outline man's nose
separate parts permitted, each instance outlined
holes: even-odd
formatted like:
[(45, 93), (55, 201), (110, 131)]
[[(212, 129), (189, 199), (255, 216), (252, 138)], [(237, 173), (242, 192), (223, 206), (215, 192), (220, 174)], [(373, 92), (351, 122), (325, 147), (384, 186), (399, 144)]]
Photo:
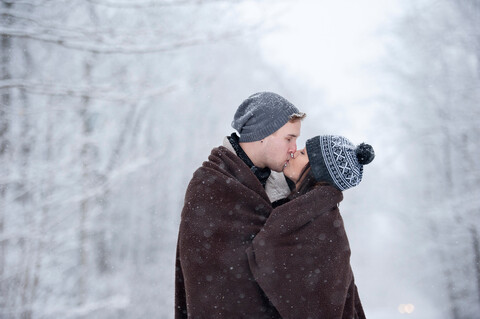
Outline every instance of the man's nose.
[(295, 142), (290, 148), (289, 151), (290, 154), (294, 154), (294, 156), (297, 151), (297, 147)]
[(292, 158), (297, 158), (298, 155), (300, 151), (296, 150), (294, 153), (290, 153), (292, 154)]

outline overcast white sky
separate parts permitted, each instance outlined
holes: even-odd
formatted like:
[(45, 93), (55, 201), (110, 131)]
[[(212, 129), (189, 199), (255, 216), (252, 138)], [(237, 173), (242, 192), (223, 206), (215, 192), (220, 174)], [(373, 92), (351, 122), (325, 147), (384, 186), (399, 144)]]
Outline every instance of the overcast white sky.
[[(275, 9), (269, 7), (269, 12), (278, 12), (276, 23), (280, 22), (284, 26), (265, 35), (261, 41), (266, 59), (276, 65), (286, 69), (290, 73), (301, 78), (315, 86), (325, 90), (327, 100), (336, 103), (346, 102), (371, 95), (374, 88), (369, 84), (370, 68), (380, 60), (381, 55), (385, 53), (381, 39), (395, 16), (400, 15), (402, 8), (397, 0), (365, 0), (361, 1), (351, 0), (299, 0), (293, 6), (291, 2), (280, 2)], [(344, 91), (348, 88), (348, 94)]]

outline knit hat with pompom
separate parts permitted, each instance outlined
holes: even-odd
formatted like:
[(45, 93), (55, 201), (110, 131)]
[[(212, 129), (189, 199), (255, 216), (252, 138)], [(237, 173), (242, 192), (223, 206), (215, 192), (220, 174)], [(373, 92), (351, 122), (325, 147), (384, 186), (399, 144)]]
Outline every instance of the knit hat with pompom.
[(314, 176), (317, 181), (325, 181), (335, 186), (342, 191), (355, 186), (361, 182), (363, 173), (363, 165), (369, 164), (375, 157), (374, 149), (370, 145), (363, 143), (357, 146), (344, 137), (332, 135), (325, 135), (315, 137), (307, 140), (306, 145), (307, 153), (312, 171)]

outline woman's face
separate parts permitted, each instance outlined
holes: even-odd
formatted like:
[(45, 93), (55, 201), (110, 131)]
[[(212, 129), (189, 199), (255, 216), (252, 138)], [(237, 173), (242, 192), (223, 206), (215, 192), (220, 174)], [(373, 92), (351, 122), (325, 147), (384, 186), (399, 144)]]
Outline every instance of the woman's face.
[(307, 153), (306, 148), (305, 148), (298, 150), (294, 153), (294, 157), (289, 160), (287, 164), (284, 168), (283, 171), (284, 175), (296, 183), (298, 180), (303, 169), (308, 162), (309, 161)]

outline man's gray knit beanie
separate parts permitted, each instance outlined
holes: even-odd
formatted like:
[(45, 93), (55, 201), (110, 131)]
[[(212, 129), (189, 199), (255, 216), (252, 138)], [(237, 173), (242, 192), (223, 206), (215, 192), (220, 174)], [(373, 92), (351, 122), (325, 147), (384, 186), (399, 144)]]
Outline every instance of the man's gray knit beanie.
[(260, 140), (270, 135), (275, 132), (287, 123), (290, 119), (292, 115), (297, 114), (300, 116), (305, 116), (294, 105), (284, 98), (277, 94), (269, 92), (259, 92), (248, 97), (238, 108), (234, 116), (232, 123), (232, 127), (237, 130), (240, 135), (239, 142), (251, 142)]

